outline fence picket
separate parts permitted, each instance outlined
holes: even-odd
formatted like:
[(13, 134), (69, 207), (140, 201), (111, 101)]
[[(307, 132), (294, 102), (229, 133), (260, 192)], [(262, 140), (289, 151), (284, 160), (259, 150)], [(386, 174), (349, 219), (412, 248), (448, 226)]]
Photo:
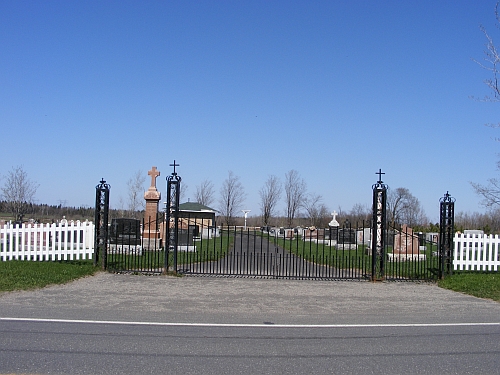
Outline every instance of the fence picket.
[(499, 250), (500, 238), (496, 235), (460, 234), (456, 232), (454, 239), (454, 261), (453, 259), (454, 270), (479, 271), (498, 271), (500, 264)]
[(76, 223), (52, 224), (26, 224), (18, 225), (6, 224), (0, 227), (0, 261), (15, 260), (26, 260), (39, 261), (74, 260), (91, 259), (93, 255), (94, 249), (93, 237), (94, 231), (94, 224), (91, 222), (81, 222), (77, 221)]

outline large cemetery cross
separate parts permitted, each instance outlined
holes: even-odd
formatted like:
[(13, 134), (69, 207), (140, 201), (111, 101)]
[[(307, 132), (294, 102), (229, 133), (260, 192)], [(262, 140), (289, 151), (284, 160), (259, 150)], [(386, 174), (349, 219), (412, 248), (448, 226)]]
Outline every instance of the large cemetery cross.
[(157, 218), (159, 202), (161, 198), (161, 194), (156, 187), (156, 178), (161, 174), (154, 165), (151, 170), (147, 172), (150, 177), (151, 175), (151, 185), (145, 193), (144, 198), (146, 201), (146, 206), (144, 218), (143, 239), (143, 247), (147, 249), (153, 249), (157, 247), (156, 245), (160, 238), (160, 233), (158, 229), (158, 223)]

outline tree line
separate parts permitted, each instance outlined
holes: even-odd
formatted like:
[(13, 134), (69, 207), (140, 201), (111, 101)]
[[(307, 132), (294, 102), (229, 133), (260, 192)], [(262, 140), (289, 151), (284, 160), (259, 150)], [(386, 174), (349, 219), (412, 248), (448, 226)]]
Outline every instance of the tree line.
[[(321, 195), (314, 192), (309, 192), (305, 181), (296, 170), (291, 170), (284, 174), (283, 182), (277, 175), (269, 175), (259, 190), (259, 214), (248, 217), (248, 225), (253, 226), (276, 226), (283, 227), (306, 226), (327, 227), (332, 218), (330, 208), (326, 206)], [(0, 210), (4, 220), (23, 221), (30, 219), (40, 222), (55, 222), (65, 217), (69, 220), (94, 220), (94, 207), (83, 206), (77, 207), (69, 207), (62, 205), (35, 204), (35, 194), (39, 185), (29, 179), (23, 167), (15, 167), (7, 175), (1, 190)], [(196, 188), (194, 195), (195, 201), (209, 207), (215, 204), (218, 211), (218, 222), (224, 225), (242, 225), (241, 209), (246, 198), (245, 189), (238, 176), (230, 170), (217, 195), (214, 183), (209, 180), (203, 180)], [(407, 188), (388, 189), (387, 206), (387, 221), (394, 226), (406, 224), (418, 231), (439, 232), (439, 223), (430, 223), (420, 202)], [(128, 193), (126, 201), (120, 198), (118, 208), (110, 209), (109, 218), (124, 217), (142, 219), (144, 214), (144, 192), (145, 174), (138, 170), (127, 182)], [(482, 214), (458, 212), (455, 217), (455, 227), (459, 232), (468, 229), (480, 229), (488, 233), (500, 233), (500, 207)], [(337, 220), (341, 225), (359, 225), (363, 222), (369, 222), (373, 216), (371, 207), (358, 203), (349, 210), (345, 210), (341, 207), (336, 208)], [(278, 208), (279, 203), (284, 203), (285, 210), (280, 211)], [(185, 195), (186, 185), (180, 190)]]

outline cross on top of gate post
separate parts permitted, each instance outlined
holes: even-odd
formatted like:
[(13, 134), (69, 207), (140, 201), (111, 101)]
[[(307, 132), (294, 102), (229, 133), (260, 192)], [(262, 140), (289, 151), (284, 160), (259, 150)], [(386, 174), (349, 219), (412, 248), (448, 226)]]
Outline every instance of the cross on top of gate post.
[(383, 173), (379, 167), (379, 171), (375, 173), (379, 175), (379, 181), (376, 183), (381, 184), (384, 182), (381, 180), (382, 174), (386, 174), (384, 172)]
[(170, 166), (173, 166), (174, 170), (172, 174), (172, 175), (176, 175), (177, 174), (176, 171), (176, 166), (181, 166), (178, 164), (176, 164), (175, 158), (173, 164), (170, 164)]

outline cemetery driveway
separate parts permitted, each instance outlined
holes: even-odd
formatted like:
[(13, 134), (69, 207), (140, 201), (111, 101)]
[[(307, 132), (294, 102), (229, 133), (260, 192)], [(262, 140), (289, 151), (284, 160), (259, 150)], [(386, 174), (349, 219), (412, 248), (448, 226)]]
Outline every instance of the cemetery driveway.
[(119, 321), (136, 322), (252, 324), (373, 324), (496, 323), (500, 322), (500, 303), (482, 299), (442, 289), (431, 283), (397, 282), (374, 283), (355, 281), (321, 281), (238, 278), (150, 276), (116, 274), (101, 272), (94, 276), (74, 281), (65, 285), (58, 285), (32, 291), (0, 293), (0, 318), (27, 318)]

